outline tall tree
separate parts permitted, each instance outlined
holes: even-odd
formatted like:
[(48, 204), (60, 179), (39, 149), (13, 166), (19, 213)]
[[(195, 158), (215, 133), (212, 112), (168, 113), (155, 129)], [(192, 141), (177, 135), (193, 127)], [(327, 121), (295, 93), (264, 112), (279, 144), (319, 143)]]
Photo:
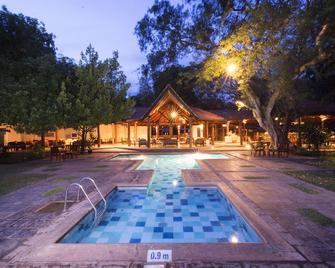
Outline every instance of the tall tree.
[(81, 59), (76, 73), (78, 78), (77, 84), (78, 92), (73, 96), (68, 97), (68, 99), (73, 99), (73, 116), (70, 123), (73, 127), (79, 130), (81, 134), (81, 147), (82, 153), (85, 149), (87, 134), (89, 133), (100, 124), (107, 124), (121, 119), (128, 115), (133, 105), (133, 101), (125, 96), (130, 85), (126, 80), (126, 77), (122, 71), (118, 61), (118, 53), (114, 52), (112, 58), (107, 59), (103, 62), (99, 60), (98, 54), (90, 44), (86, 49), (84, 53), (81, 53)]
[(60, 87), (60, 78), (57, 67), (58, 63), (56, 56), (53, 38), (52, 34), (47, 33), (43, 24), (37, 20), (20, 14), (12, 14), (4, 6), (0, 12), (0, 121), (11, 125), (18, 131), (23, 131), (40, 135), (44, 145), (44, 134), (48, 131), (55, 130), (57, 125), (57, 107), (55, 99), (57, 98)]
[(239, 92), (236, 96), (240, 96), (244, 104), (253, 111), (254, 116), (262, 127), (268, 131), (274, 144), (281, 142), (286, 138), (282, 130), (273, 123), (274, 111), (279, 110), (280, 103), (292, 104), (291, 108), (286, 110), (285, 114), (294, 106), (295, 98), (302, 96), (296, 92), (306, 80), (316, 76), (320, 76), (320, 71), (325, 72), (324, 67), (331, 71), (334, 61), (334, 33), (331, 29), (334, 24), (334, 1), (327, 0), (317, 1), (293, 0), (227, 1), (204, 0), (200, 1), (186, 1), (181, 5), (172, 6), (168, 1), (160, 1), (156, 0), (143, 19), (137, 24), (136, 31), (141, 49), (147, 54), (148, 64), (153, 72), (165, 70), (176, 62), (185, 61), (185, 57), (190, 58), (198, 64), (204, 63), (203, 78), (210, 80), (225, 77), (225, 81), (234, 80), (238, 82)]
[[(273, 119), (275, 106), (284, 100), (286, 108), (282, 111), (291, 111), (299, 97), (297, 90), (303, 86), (302, 72), (306, 71), (305, 66), (315, 59), (320, 51), (316, 50), (318, 37), (323, 30), (325, 20), (318, 15), (319, 9), (323, 10), (328, 8), (326, 0), (320, 6), (320, 1), (311, 2), (297, 1), (263, 1), (255, 9), (250, 12), (250, 18), (240, 25), (235, 32), (226, 38), (222, 39), (213, 57), (207, 60), (204, 70), (204, 77), (229, 76), (238, 81), (241, 94), (241, 102), (252, 111), (255, 118), (261, 127), (268, 131), (274, 145), (286, 142), (288, 128), (282, 128), (275, 124)], [(235, 72), (229, 72), (230, 66), (236, 66)], [(332, 60), (329, 53), (327, 60)]]

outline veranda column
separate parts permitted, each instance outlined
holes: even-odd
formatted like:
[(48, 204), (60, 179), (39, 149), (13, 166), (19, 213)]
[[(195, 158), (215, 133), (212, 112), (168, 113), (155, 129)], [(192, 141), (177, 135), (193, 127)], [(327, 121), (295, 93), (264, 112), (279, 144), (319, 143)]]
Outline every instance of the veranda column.
[(205, 139), (208, 139), (208, 121), (205, 121), (204, 132), (203, 134), (205, 135), (203, 135)]
[(170, 123), (169, 128), (169, 136), (171, 137), (173, 134), (173, 127), (172, 123)]
[(215, 145), (215, 128), (214, 124), (212, 124), (211, 133), (211, 139), (212, 145)]
[(135, 122), (134, 125), (134, 136), (135, 142), (134, 140), (136, 146), (137, 138), (137, 122)]
[(239, 121), (239, 128), (240, 140), (240, 144), (242, 147), (243, 143), (243, 133), (244, 131), (242, 127), (242, 123), (243, 122)]
[(156, 131), (156, 140), (160, 139), (159, 138), (159, 125), (156, 125), (155, 129)]
[(189, 148), (192, 148), (193, 138), (192, 121), (191, 123), (190, 121), (189, 126)]
[(151, 136), (151, 129), (150, 118), (148, 118), (147, 125), (147, 147), (150, 148), (151, 146), (151, 140), (150, 142)]
[(180, 125), (177, 126), (177, 132), (178, 130), (177, 135), (178, 143), (180, 140)]
[(114, 139), (115, 143), (117, 143), (118, 135), (117, 128), (117, 124), (115, 124), (114, 127)]
[(226, 126), (226, 135), (228, 135), (230, 126), (230, 122), (228, 119)]
[(130, 131), (130, 124), (128, 121), (127, 126), (127, 142), (128, 146), (131, 146)]

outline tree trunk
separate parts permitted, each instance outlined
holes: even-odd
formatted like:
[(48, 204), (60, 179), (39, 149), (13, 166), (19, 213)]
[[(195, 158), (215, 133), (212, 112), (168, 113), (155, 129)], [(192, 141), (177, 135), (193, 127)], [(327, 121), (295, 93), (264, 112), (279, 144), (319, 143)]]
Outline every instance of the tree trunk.
[(85, 151), (86, 139), (87, 134), (86, 129), (84, 126), (82, 129), (81, 137), (82, 135), (81, 140), (81, 153), (82, 155)]
[(271, 146), (277, 147), (279, 143), (282, 143), (283, 138), (280, 132), (280, 129), (276, 127), (272, 118), (271, 114), (274, 106), (276, 102), (280, 96), (280, 90), (278, 89), (273, 92), (266, 103), (262, 103), (260, 99), (253, 90), (248, 90), (244, 92), (248, 100), (248, 106), (252, 111), (254, 117), (262, 128), (268, 132), (271, 138)]
[(41, 132), (40, 136), (41, 134), (41, 145), (44, 149), (45, 145), (45, 133), (43, 132)]
[(97, 128), (97, 135), (98, 143), (98, 147), (101, 147), (101, 143), (100, 132), (100, 126), (98, 123)]

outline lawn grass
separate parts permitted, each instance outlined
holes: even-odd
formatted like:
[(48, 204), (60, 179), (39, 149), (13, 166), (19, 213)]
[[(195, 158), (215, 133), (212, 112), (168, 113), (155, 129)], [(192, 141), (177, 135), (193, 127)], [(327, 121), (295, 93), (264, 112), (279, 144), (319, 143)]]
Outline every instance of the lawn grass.
[(53, 179), (58, 182), (63, 182), (72, 180), (76, 178), (75, 176), (62, 176), (64, 177), (60, 177)]
[(242, 178), (249, 179), (253, 179), (251, 180), (256, 179), (267, 179), (270, 177), (264, 176), (245, 176)]
[(335, 171), (287, 171), (285, 173), (296, 178), (313, 184), (323, 188), (331, 191), (335, 191)]
[(44, 180), (51, 176), (52, 176), (52, 174), (44, 173), (42, 174), (10, 174), (4, 175), (3, 173), (0, 177), (0, 196), (11, 192), (23, 187), (34, 183), (40, 181)]
[(309, 194), (318, 194), (318, 192), (312, 189), (305, 187), (303, 184), (299, 183), (292, 183), (294, 184), (289, 184), (289, 185), (302, 191)]
[(108, 165), (98, 165), (93, 168), (105, 168), (110, 166)]
[(52, 196), (53, 195), (59, 192), (64, 190), (66, 188), (63, 186), (56, 186), (45, 192), (41, 193), (41, 196), (46, 197)]
[(297, 211), (299, 214), (313, 222), (322, 226), (335, 226), (335, 221), (332, 219), (326, 216), (314, 209), (310, 208), (301, 208), (297, 209)]
[(55, 166), (54, 167), (52, 166), (50, 167), (48, 167), (42, 170), (43, 172), (58, 171), (59, 169), (59, 167)]
[(327, 155), (314, 160), (310, 160), (306, 161), (306, 163), (311, 165), (325, 168), (334, 169), (335, 169), (335, 155), (333, 154), (329, 154), (331, 155)]

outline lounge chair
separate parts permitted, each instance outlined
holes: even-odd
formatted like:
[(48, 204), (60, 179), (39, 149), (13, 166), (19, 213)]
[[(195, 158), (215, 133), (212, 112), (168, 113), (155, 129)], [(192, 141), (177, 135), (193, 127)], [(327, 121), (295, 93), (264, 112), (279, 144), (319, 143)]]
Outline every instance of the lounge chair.
[(172, 139), (165, 139), (163, 140), (163, 144), (164, 148), (166, 146), (178, 146), (178, 140), (176, 139), (170, 138)]
[(198, 139), (195, 139), (194, 143), (196, 147), (198, 145), (205, 146), (205, 142), (204, 138), (197, 138)]

